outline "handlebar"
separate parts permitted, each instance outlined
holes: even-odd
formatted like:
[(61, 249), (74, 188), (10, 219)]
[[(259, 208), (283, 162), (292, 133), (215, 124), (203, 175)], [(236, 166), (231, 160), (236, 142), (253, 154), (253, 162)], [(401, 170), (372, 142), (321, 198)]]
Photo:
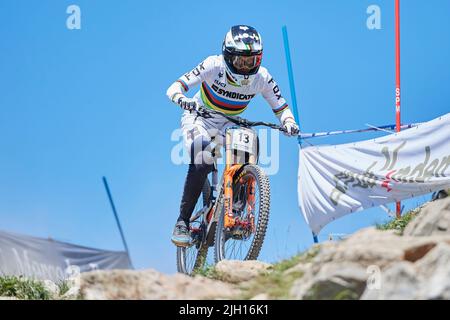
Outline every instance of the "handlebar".
[(239, 126), (248, 128), (258, 126), (263, 126), (278, 130), (283, 132), (287, 132), (282, 126), (271, 123), (260, 121), (251, 121), (238, 116), (231, 116), (215, 110), (210, 109), (206, 109), (202, 107), (197, 107), (195, 111), (196, 111), (199, 116), (206, 118), (212, 114), (221, 116), (225, 118), (231, 122)]

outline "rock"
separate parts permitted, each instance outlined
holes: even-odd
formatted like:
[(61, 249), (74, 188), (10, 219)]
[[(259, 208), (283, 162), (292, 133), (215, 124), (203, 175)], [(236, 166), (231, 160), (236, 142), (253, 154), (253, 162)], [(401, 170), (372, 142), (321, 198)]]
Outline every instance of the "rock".
[(331, 263), (323, 265), (317, 273), (311, 270), (301, 278), (295, 281), (290, 291), (291, 297), (295, 299), (327, 299), (358, 299), (364, 291), (368, 275), (365, 268), (359, 264), (355, 263)]
[(424, 206), (421, 211), (406, 227), (404, 231), (404, 235), (409, 236), (419, 236), (442, 235), (450, 235), (450, 199), (449, 197), (431, 202)]
[(110, 271), (95, 271), (81, 274), (81, 293), (84, 298), (90, 300), (121, 299), (143, 299), (147, 300), (170, 299), (229, 299), (237, 295), (239, 291), (230, 285), (222, 282), (209, 279), (202, 277), (190, 277), (182, 274), (170, 275), (165, 275), (153, 270), (144, 270), (140, 271), (126, 270), (114, 270)]
[(382, 272), (379, 287), (367, 288), (360, 299), (365, 300), (407, 300), (416, 298), (416, 294), (420, 287), (419, 279), (416, 273), (413, 263), (409, 262), (400, 262), (388, 268)]
[[(402, 241), (401, 237), (390, 231), (381, 231), (374, 228), (368, 228), (360, 230), (347, 239), (332, 245), (324, 246), (319, 255), (312, 260), (315, 265), (330, 262), (354, 262), (366, 266), (375, 264), (381, 267), (388, 265), (392, 262), (402, 260), (404, 253), (404, 248), (408, 245), (406, 241)], [(396, 242), (396, 245), (391, 245)]]
[(262, 293), (263, 294), (259, 294), (250, 299), (251, 300), (270, 300), (270, 298), (268, 294)]
[[(365, 299), (386, 299), (390, 297), (400, 299), (421, 298), (410, 293), (421, 289), (416, 285), (420, 277), (415, 275), (415, 262), (422, 263), (437, 246), (450, 244), (450, 237), (446, 235), (435, 235), (423, 237), (399, 236), (393, 231), (382, 231), (371, 228), (366, 228), (356, 233), (347, 239), (337, 243), (325, 242), (317, 255), (308, 262), (299, 264), (287, 270), (286, 274), (297, 272), (304, 275), (295, 282), (291, 289), (291, 296), (296, 299), (325, 299), (358, 298), (363, 295)], [(386, 285), (382, 290), (365, 290), (370, 269), (380, 270), (383, 277), (380, 276), (382, 283)], [(439, 265), (446, 265), (443, 258)], [(439, 296), (446, 296), (443, 292)]]
[(425, 255), (440, 242), (446, 242), (450, 243), (450, 236), (446, 235), (439, 235), (427, 237), (419, 237), (399, 236), (393, 231), (381, 231), (374, 228), (367, 228), (359, 231), (347, 239), (332, 245), (324, 246), (319, 255), (313, 259), (314, 266), (329, 262), (354, 262), (367, 267), (371, 265), (376, 265), (381, 268), (386, 267), (391, 264), (402, 260), (417, 261)]
[(402, 241), (406, 242), (404, 248), (404, 255), (403, 259), (407, 261), (414, 262), (419, 260), (425, 256), (436, 246), (441, 243), (445, 243), (450, 244), (450, 235), (432, 235), (434, 236), (422, 237), (408, 237), (406, 236), (402, 237)]
[(394, 299), (399, 300), (422, 299), (450, 299), (450, 245), (446, 243), (439, 243), (426, 255), (415, 263), (407, 262), (400, 262), (390, 267), (383, 271), (379, 289), (366, 289), (361, 299)]
[(433, 249), (422, 259), (417, 262), (416, 265), (417, 272), (422, 275), (423, 282), (421, 288), (419, 298), (424, 299), (441, 299), (450, 300), (450, 245), (446, 243), (440, 243)]
[(265, 263), (260, 261), (252, 260), (243, 261), (231, 260), (221, 260), (215, 267), (215, 269), (219, 275), (220, 280), (232, 283), (239, 283), (250, 280), (256, 277), (261, 274), (269, 272), (272, 266), (271, 264)]
[(165, 275), (153, 270), (134, 271), (130, 270), (96, 271), (81, 274), (80, 294), (87, 299), (235, 299), (244, 296), (244, 292), (251, 292), (254, 300), (265, 300), (271, 297), (265, 287), (281, 286), (285, 298), (287, 289), (290, 298), (301, 299), (450, 299), (450, 197), (425, 205), (421, 212), (407, 227), (402, 237), (394, 231), (383, 231), (372, 228), (362, 229), (341, 242), (324, 242), (317, 248), (304, 254), (298, 264), (285, 271), (277, 270), (261, 282), (259, 276), (272, 272), (272, 265), (256, 261), (220, 261), (215, 268), (219, 280), (212, 280), (201, 276), (189, 277), (181, 274)]

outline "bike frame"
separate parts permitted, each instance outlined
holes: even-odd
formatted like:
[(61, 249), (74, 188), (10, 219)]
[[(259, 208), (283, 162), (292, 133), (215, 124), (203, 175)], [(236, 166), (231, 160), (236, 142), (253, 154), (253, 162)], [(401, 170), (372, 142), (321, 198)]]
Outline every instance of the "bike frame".
[[(248, 227), (248, 221), (243, 222), (233, 215), (233, 183), (242, 177), (237, 177), (234, 182), (233, 179), (239, 170), (248, 164), (257, 164), (258, 160), (258, 155), (250, 154), (247, 162), (243, 163), (236, 163), (237, 158), (233, 155), (232, 140), (232, 130), (239, 128), (246, 128), (252, 130), (256, 138), (257, 136), (256, 132), (250, 127), (259, 126), (264, 126), (282, 131), (284, 130), (279, 126), (274, 124), (263, 122), (254, 122), (235, 116), (229, 116), (217, 111), (202, 108), (196, 111), (201, 115), (216, 114), (224, 117), (237, 125), (226, 129), (225, 136), (225, 168), (220, 185), (218, 181), (217, 159), (215, 159), (211, 180), (211, 193), (212, 195), (210, 204), (197, 212), (190, 220), (194, 221), (202, 215), (207, 227), (204, 240), (210, 238), (210, 234), (214, 223), (218, 221), (219, 211), (218, 209), (223, 205), (225, 213), (224, 216), (224, 224), (225, 228), (231, 228), (239, 225), (244, 227)], [(250, 227), (253, 232), (255, 228), (253, 211), (255, 202), (255, 193), (256, 181), (253, 179), (248, 179), (247, 184), (247, 210), (249, 213), (250, 223)], [(241, 179), (241, 183), (245, 182)]]
[[(232, 131), (236, 127), (232, 127), (226, 130), (226, 143), (225, 147), (226, 151), (226, 165), (224, 173), (223, 185), (224, 191), (224, 209), (225, 213), (224, 218), (225, 219), (224, 224), (225, 228), (230, 228), (240, 224), (240, 221), (235, 218), (233, 212), (233, 179), (238, 171), (244, 166), (248, 164), (256, 164), (258, 161), (257, 155), (250, 153), (248, 162), (242, 164), (238, 164), (233, 154), (231, 129)], [(251, 196), (250, 197), (249, 201), (254, 202), (254, 195), (255, 183), (254, 179), (250, 179), (247, 183), (248, 185), (247, 192), (247, 196)], [(248, 209), (249, 208), (253, 209), (253, 205), (248, 205)], [(253, 224), (250, 228), (254, 229)], [(252, 130), (255, 134), (256, 137), (256, 132)]]

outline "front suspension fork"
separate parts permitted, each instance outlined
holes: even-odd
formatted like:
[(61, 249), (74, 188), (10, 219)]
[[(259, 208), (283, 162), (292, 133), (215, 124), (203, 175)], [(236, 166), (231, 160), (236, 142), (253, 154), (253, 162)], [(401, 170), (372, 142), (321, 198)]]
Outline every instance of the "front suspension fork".
[(232, 208), (233, 208), (233, 178), (236, 171), (240, 169), (242, 165), (233, 165), (225, 172), (224, 181), (224, 224), (225, 228), (229, 228), (235, 226), (235, 220)]
[[(233, 213), (233, 178), (237, 170), (239, 170), (243, 165), (234, 165), (228, 170), (226, 172), (224, 179), (224, 212), (225, 210), (224, 219), (224, 224), (225, 228), (229, 228), (236, 225), (236, 219)], [(246, 207), (248, 215), (248, 219), (251, 224), (252, 231), (254, 231), (254, 221), (255, 199), (255, 192), (256, 182), (254, 178), (250, 177), (245, 182), (242, 178), (238, 178), (240, 184), (247, 184), (246, 193)]]

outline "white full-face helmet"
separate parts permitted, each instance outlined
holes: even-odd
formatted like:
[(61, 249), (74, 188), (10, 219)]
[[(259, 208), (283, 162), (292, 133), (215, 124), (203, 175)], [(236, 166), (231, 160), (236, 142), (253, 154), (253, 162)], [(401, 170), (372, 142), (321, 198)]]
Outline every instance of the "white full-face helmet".
[(250, 85), (252, 82), (260, 67), (263, 53), (262, 40), (260, 34), (253, 27), (245, 25), (232, 26), (228, 32), (223, 43), (222, 51), (224, 60), (226, 64), (227, 73), (237, 85), (241, 86)]

